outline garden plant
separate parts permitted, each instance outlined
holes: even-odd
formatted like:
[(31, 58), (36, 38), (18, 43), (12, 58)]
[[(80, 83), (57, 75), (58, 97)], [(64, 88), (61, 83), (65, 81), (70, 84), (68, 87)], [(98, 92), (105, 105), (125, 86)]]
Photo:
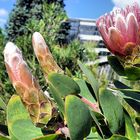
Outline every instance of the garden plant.
[[(46, 82), (48, 88), (47, 91), (43, 91), (37, 80), (37, 75), (33, 76), (27, 64), (22, 55), (21, 51), (14, 43), (10, 42), (7, 43), (4, 50), (4, 60), (6, 67), (6, 69), (12, 84), (17, 93), (10, 98), (7, 107), (1, 99), (0, 101), (0, 105), (2, 109), (6, 111), (7, 118), (6, 119), (7, 125), (0, 128), (0, 140), (64, 140), (68, 139), (73, 140), (106, 140), (140, 140), (140, 118), (139, 114), (140, 110), (140, 90), (132, 88), (131, 86), (126, 85), (120, 81), (114, 79), (113, 84), (109, 87), (107, 83), (99, 82), (91, 71), (82, 63), (78, 60), (78, 64), (83, 74), (82, 79), (72, 76), (68, 76), (65, 71), (60, 68), (54, 59), (43, 37), (38, 31), (32, 34), (32, 43), (35, 55), (43, 71)], [(123, 9), (117, 9), (101, 17), (97, 21), (97, 25), (107, 47), (113, 55), (108, 57), (108, 62), (116, 73), (120, 76), (130, 81), (137, 82), (140, 78), (140, 6), (135, 2), (134, 4)]]

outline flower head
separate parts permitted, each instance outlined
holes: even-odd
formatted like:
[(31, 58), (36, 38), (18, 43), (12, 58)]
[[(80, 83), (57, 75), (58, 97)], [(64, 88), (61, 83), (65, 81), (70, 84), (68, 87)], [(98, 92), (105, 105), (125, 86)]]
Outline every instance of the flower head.
[(46, 99), (37, 81), (32, 74), (29, 69), (27, 65), (22, 56), (22, 54), (18, 47), (14, 44), (12, 42), (8, 42), (10, 43), (7, 43), (5, 48), (4, 51), (4, 58), (7, 71), (11, 81), (15, 89), (20, 96), (23, 103), (29, 112), (30, 114), (30, 116), (34, 123), (42, 123), (44, 124), (49, 121), (52, 116), (53, 106), (52, 101), (50, 101), (47, 97)]
[(62, 69), (58, 66), (51, 53), (49, 50), (49, 49), (43, 37), (39, 32), (35, 32), (32, 37), (32, 42), (35, 54), (42, 68), (45, 75), (46, 80), (47, 80), (48, 74), (54, 72), (63, 73)]
[(104, 14), (106, 15), (100, 17), (97, 21), (97, 25), (99, 30), (108, 49), (114, 54), (122, 57), (130, 55), (133, 51), (133, 49), (140, 45), (140, 8), (138, 4), (136, 2), (134, 5), (128, 6), (124, 9), (121, 9), (117, 8), (108, 14)]
[(31, 73), (26, 63), (23, 59), (21, 51), (20, 51), (16, 45), (11, 42), (8, 42), (6, 45), (5, 49), (4, 50), (4, 55), (5, 63), (9, 77), (15, 87), (15, 85), (18, 81), (19, 82), (23, 84), (26, 88), (32, 88), (30, 87), (35, 88), (33, 87), (39, 88), (39, 86), (35, 79)]

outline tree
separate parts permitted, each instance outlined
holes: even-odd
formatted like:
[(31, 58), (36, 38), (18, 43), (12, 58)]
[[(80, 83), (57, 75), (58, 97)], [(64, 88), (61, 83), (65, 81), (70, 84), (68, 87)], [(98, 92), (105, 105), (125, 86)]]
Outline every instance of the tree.
[[(68, 18), (64, 9), (65, 8), (62, 8), (60, 4), (52, 3), (51, 4), (45, 3), (43, 6), (43, 16), (41, 20), (39, 20), (35, 18), (30, 19), (30, 21), (31, 22), (27, 23), (27, 28), (31, 33), (32, 34), (37, 31), (41, 33), (44, 37), (46, 41), (47, 42), (49, 47), (52, 47), (56, 45), (59, 45), (58, 36), (61, 36), (60, 32), (59, 32), (62, 27), (61, 26)], [(64, 29), (64, 26), (63, 27)]]
[(45, 3), (49, 4), (53, 3), (57, 5), (57, 4), (60, 5), (61, 8), (64, 8), (64, 4), (63, 0), (17, 0), (13, 10), (12, 11), (10, 15), (9, 20), (6, 26), (7, 37), (7, 40), (14, 41), (17, 37), (22, 35), (29, 31), (28, 30), (26, 27), (26, 24), (31, 21), (29, 20), (32, 18), (39, 20), (42, 19), (44, 13), (43, 12), (43, 6)]

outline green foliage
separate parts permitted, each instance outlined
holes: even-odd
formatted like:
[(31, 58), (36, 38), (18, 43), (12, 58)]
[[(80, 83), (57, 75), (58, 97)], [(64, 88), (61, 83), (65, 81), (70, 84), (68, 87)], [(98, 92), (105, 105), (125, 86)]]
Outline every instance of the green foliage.
[(6, 27), (7, 39), (11, 41), (15, 41), (18, 36), (24, 35), (24, 34), (29, 32), (27, 28), (26, 29), (26, 24), (30, 22), (31, 17), (38, 20), (42, 19), (43, 15), (44, 15), (43, 8), (44, 3), (50, 4), (54, 3), (55, 5), (59, 5), (63, 8), (64, 8), (64, 4), (63, 0), (31, 0), (17, 0), (15, 6), (10, 15), (8, 23)]
[(136, 131), (134, 127), (133, 122), (131, 120), (130, 116), (127, 114), (124, 115), (125, 119), (125, 124), (126, 134), (125, 135), (130, 139), (137, 139), (137, 136)]
[(78, 58), (80, 60), (84, 60), (85, 55), (84, 50), (84, 49), (81, 44), (78, 40), (75, 40), (71, 42), (67, 47), (63, 47), (55, 46), (52, 48), (52, 53), (56, 61), (60, 67), (64, 70), (67, 68), (74, 74), (76, 70), (80, 70), (79, 69), (77, 62)]
[(57, 87), (55, 87), (51, 84), (49, 84), (50, 92), (52, 94), (53, 98), (57, 104), (57, 108), (58, 107), (60, 112), (63, 114), (64, 114), (64, 101), (61, 96), (61, 93), (55, 88)]
[(1, 97), (0, 101), (1, 99), (0, 104), (0, 108), (2, 108), (0, 111), (0, 122), (1, 124), (5, 124), (5, 111), (3, 109), (5, 109), (5, 105), (8, 101), (11, 95), (14, 91), (14, 89), (12, 87), (8, 78), (8, 76), (6, 72), (5, 64), (4, 63), (3, 52), (5, 39), (4, 38), (4, 34), (1, 28), (0, 30), (0, 99)]
[(97, 59), (98, 55), (95, 50), (96, 47), (97, 49), (97, 43), (88, 41), (86, 43), (85, 41), (82, 45), (85, 50), (86, 58), (85, 57), (86, 61), (93, 61)]
[(46, 140), (44, 139), (51, 140), (56, 140), (59, 136), (59, 134), (49, 134), (44, 136), (41, 130), (42, 129), (35, 126), (34, 126), (29, 116), (29, 114), (23, 105), (19, 96), (15, 95), (13, 95), (9, 101), (8, 105), (7, 106), (7, 122), (8, 126), (9, 136), (10, 137), (4, 136), (0, 134), (0, 140), (33, 140)]
[(43, 6), (43, 11), (41, 20), (38, 20), (34, 18), (31, 19), (30, 22), (26, 24), (27, 29), (31, 32), (31, 34), (35, 32), (36, 32), (36, 31), (41, 33), (45, 39), (49, 47), (53, 47), (56, 43), (57, 44), (56, 40), (56, 36), (59, 36), (59, 32), (58, 34), (60, 27), (61, 23), (67, 19), (67, 16), (64, 10), (61, 6), (60, 4), (53, 3), (49, 4), (45, 3)]
[(92, 87), (94, 92), (96, 96), (97, 101), (98, 99), (99, 86), (98, 82), (92, 72), (84, 65), (79, 61), (78, 62), (79, 66), (85, 75), (88, 81), (91, 85), (91, 87)]
[[(77, 115), (82, 112), (81, 110), (85, 108), (83, 107), (78, 107), (81, 101), (79, 100), (81, 99), (85, 104), (89, 106), (90, 117), (93, 122), (93, 126), (96, 127), (96, 130), (100, 136), (100, 137), (104, 138), (108, 138), (112, 136), (112, 140), (113, 139), (117, 137), (118, 138), (122, 138), (124, 137), (120, 135), (120, 136), (117, 135), (111, 136), (116, 133), (123, 134), (125, 131), (126, 135), (133, 127), (132, 123), (131, 122), (131, 118), (125, 118), (124, 117), (124, 113), (122, 104), (120, 102), (118, 97), (116, 96), (110, 91), (106, 89), (103, 89), (103, 87), (99, 87), (96, 79), (88, 69), (80, 62), (78, 63), (85, 74), (87, 78), (88, 84), (93, 88), (94, 92), (89, 87), (86, 87), (85, 82), (84, 80), (79, 82), (78, 81), (79, 85), (81, 91), (84, 92), (84, 93), (80, 94), (80, 99), (78, 98), (77, 94), (71, 95), (71, 92), (66, 92), (70, 90), (64, 90), (67, 89), (67, 85), (71, 85), (72, 84), (68, 84), (72, 80), (66, 81), (65, 76), (61, 75), (61, 79), (59, 75), (60, 74), (53, 74), (53, 75), (51, 79), (49, 77), (49, 81), (52, 81), (52, 78), (54, 79), (49, 86), (51, 90), (53, 95), (56, 102), (61, 112), (61, 107), (63, 106), (63, 114), (66, 119), (72, 140), (79, 139), (83, 139), (84, 135), (89, 127), (84, 128), (84, 126), (91, 126), (89, 125), (85, 125), (83, 120), (87, 120), (82, 117), (80, 120), (80, 116), (84, 116), (84, 114), (82, 115)], [(93, 109), (93, 105), (91, 108), (91, 106), (94, 102), (95, 104), (99, 101), (100, 105), (99, 109), (100, 111), (98, 112)], [(70, 86), (71, 90), (75, 90), (74, 86)], [(63, 105), (61, 106), (60, 105), (60, 100), (63, 101)], [(132, 134), (131, 137), (134, 137), (135, 133), (130, 133)], [(96, 97), (95, 100), (94, 98), (96, 94), (98, 98), (98, 101)], [(83, 97), (85, 97), (89, 100), (84, 100)], [(78, 116), (78, 120), (76, 120), (76, 116)], [(130, 136), (131, 135), (127, 135), (126, 140), (128, 136), (129, 138)], [(97, 84), (97, 87), (94, 87), (95, 84)], [(88, 95), (84, 96), (85, 92)], [(94, 99), (94, 100), (89, 99), (89, 97)], [(82, 119), (83, 119), (80, 123), (78, 122)], [(83, 111), (85, 114), (86, 115), (86, 111)], [(83, 135), (80, 134), (81, 130)], [(65, 101), (63, 95), (65, 95)], [(124, 128), (126, 124), (126, 129), (124, 129)], [(124, 119), (126, 119), (125, 122), (124, 124)], [(59, 79), (60, 80), (55, 80), (55, 79)], [(80, 108), (80, 110), (77, 109)], [(79, 126), (78, 128), (76, 127)]]
[(19, 96), (14, 96), (16, 95), (12, 96), (8, 104), (7, 109), (7, 117), (8, 129), (11, 139), (15, 139), (19, 140), (17, 139), (24, 140), (26, 138), (28, 140), (30, 140), (37, 137), (42, 136), (43, 136), (43, 135), (40, 128), (36, 128), (31, 121), (31, 120), (27, 111), (23, 105), (21, 101)]
[(65, 106), (65, 111), (66, 119), (70, 133), (71, 140), (83, 140), (83, 138), (87, 136), (88, 135), (89, 135), (91, 127), (91, 118), (90, 113), (87, 106), (78, 98), (72, 95), (70, 95), (66, 97)]
[(2, 99), (0, 97), (0, 108), (4, 110), (6, 110), (6, 105)]
[(80, 89), (77, 83), (69, 77), (67, 76), (65, 76), (61, 74), (51, 73), (53, 74), (51, 74), (48, 76), (49, 84), (52, 84), (56, 89), (57, 90), (60, 92), (62, 98), (66, 97), (68, 95), (78, 95), (80, 93)]
[(84, 80), (80, 79), (76, 79), (76, 81), (78, 84), (80, 88), (80, 94), (83, 98), (84, 97), (93, 103), (95, 103), (96, 102), (94, 97), (92, 95), (89, 89), (88, 88), (87, 84)]
[(7, 75), (5, 66), (4, 62), (3, 53), (4, 47), (5, 43), (4, 45), (5, 40), (4, 39), (4, 35), (2, 29), (0, 29), (0, 67), (1, 65), (0, 70), (0, 93), (1, 93), (0, 95), (5, 102), (7, 103), (8, 100), (10, 96), (10, 93), (11, 95), (13, 91), (14, 91), (10, 84), (9, 80), (8, 79), (8, 75)]
[(52, 94), (53, 98), (54, 98), (58, 105), (59, 109), (63, 114), (64, 116), (64, 103), (63, 99), (68, 95), (77, 95), (81, 92), (80, 91), (78, 84), (73, 80), (67, 76), (66, 76), (59, 74), (57, 74), (53, 73), (49, 75), (48, 78), (50, 90)]
[[(124, 119), (123, 116), (123, 108), (117, 97), (109, 91), (105, 89), (103, 89), (101, 88), (99, 93), (99, 97), (101, 108), (102, 106), (103, 113), (105, 116), (108, 122), (109, 126), (110, 129), (112, 133), (116, 133), (121, 127), (123, 124)], [(113, 102), (113, 106), (112, 104)]]

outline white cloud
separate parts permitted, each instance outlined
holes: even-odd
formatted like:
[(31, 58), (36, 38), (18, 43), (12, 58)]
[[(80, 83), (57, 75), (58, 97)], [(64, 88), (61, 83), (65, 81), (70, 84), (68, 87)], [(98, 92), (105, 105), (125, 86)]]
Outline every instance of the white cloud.
[(135, 2), (137, 2), (140, 6), (140, 0), (112, 0), (112, 1), (116, 7), (124, 8), (125, 7), (128, 5), (133, 4)]
[(6, 10), (2, 8), (0, 10), (0, 17), (4, 17), (8, 15), (8, 14), (7, 10)]

